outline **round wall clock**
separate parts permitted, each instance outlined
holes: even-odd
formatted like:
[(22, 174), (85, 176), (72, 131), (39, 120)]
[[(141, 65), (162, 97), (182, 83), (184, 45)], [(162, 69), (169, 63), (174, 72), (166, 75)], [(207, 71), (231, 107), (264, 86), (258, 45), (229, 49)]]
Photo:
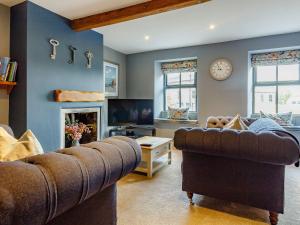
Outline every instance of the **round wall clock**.
[(225, 80), (231, 76), (233, 69), (232, 65), (230, 61), (226, 59), (216, 59), (210, 66), (210, 73), (213, 78), (214, 79), (220, 81), (221, 81)]

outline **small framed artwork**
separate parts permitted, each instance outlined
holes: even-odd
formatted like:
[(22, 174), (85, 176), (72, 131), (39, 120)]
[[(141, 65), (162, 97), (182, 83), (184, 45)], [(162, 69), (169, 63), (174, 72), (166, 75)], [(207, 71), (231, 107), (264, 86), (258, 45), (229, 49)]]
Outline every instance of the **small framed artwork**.
[(104, 62), (104, 81), (105, 87), (104, 85), (105, 91), (105, 96), (108, 97), (117, 97), (118, 95), (118, 87), (119, 69), (119, 65), (114, 63), (108, 62)]

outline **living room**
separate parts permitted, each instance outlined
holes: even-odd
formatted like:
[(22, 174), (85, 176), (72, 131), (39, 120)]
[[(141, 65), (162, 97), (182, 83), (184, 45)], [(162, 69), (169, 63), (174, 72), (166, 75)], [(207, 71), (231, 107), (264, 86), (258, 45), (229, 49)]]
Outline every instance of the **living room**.
[(0, 225), (69, 224), (171, 225), (184, 224), (198, 225), (215, 224), (272, 224), (300, 225), (300, 176), (299, 172), (300, 108), (300, 44), (299, 13), (300, 3), (296, 0), (257, 0), (253, 1), (227, 0), (158, 0), (94, 1), (0, 0), (0, 77), (0, 159), (1, 163), (0, 186)]

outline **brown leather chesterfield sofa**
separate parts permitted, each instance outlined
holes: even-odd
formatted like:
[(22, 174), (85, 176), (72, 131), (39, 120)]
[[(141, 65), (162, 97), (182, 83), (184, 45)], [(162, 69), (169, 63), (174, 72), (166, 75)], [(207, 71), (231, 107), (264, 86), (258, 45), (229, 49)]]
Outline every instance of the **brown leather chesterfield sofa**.
[[(135, 169), (141, 159), (141, 153), (139, 145), (133, 140), (125, 137), (115, 137), (106, 139), (101, 142), (95, 142), (77, 147), (70, 148), (35, 156), (18, 161), (10, 162), (0, 162), (0, 225), (115, 225), (117, 220), (116, 211), (116, 182), (121, 178)], [(12, 132), (7, 126), (6, 128), (11, 134)]]
[[(278, 213), (284, 213), (284, 186), (285, 166), (298, 162), (300, 153), (298, 142), (276, 123), (267, 119), (261, 119), (256, 121), (251, 119), (243, 121), (248, 125), (253, 124), (254, 128), (245, 131), (241, 131), (218, 128), (193, 128), (195, 129), (182, 128), (176, 131), (174, 140), (176, 148), (182, 150), (183, 155), (182, 170), (183, 179), (182, 182), (182, 189), (187, 192), (191, 204), (194, 193), (208, 196), (239, 203), (267, 210), (270, 212), (270, 220), (272, 225), (278, 224)], [(219, 117), (208, 121), (208, 127), (221, 127), (230, 121), (230, 118)], [(258, 128), (260, 131), (254, 130)]]

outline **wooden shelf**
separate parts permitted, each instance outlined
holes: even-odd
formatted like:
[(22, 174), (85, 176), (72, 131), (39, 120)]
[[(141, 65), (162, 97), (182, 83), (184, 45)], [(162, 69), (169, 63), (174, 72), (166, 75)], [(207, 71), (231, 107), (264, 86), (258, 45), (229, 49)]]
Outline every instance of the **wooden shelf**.
[(104, 101), (105, 99), (104, 93), (96, 92), (85, 91), (67, 90), (55, 90), (54, 93), (54, 97), (56, 102), (97, 102)]
[(13, 88), (16, 84), (16, 82), (10, 82), (4, 81), (0, 81), (0, 89), (6, 89), (8, 95), (9, 94), (10, 94)]

